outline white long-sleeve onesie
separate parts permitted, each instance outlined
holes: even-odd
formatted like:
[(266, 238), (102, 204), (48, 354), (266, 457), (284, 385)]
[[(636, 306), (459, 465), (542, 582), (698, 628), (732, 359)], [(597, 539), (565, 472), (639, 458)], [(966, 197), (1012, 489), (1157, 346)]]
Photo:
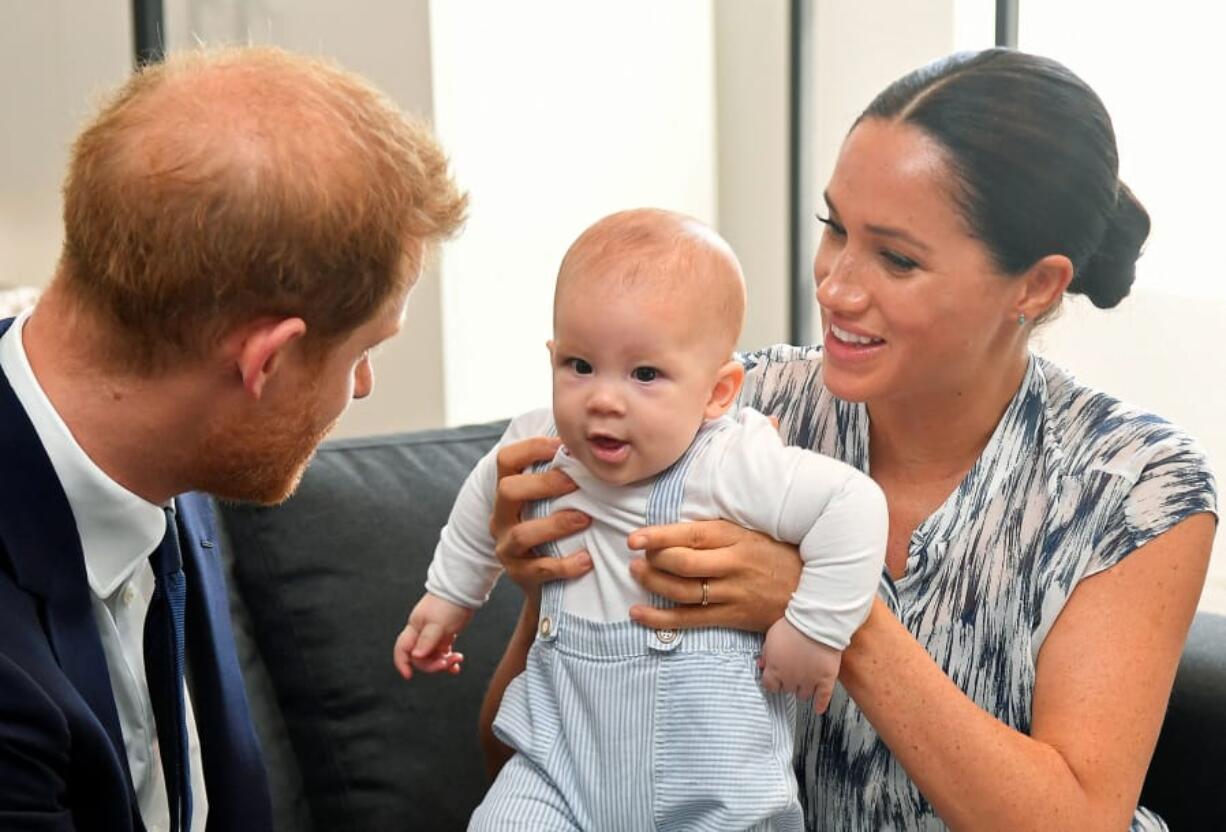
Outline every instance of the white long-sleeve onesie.
[[(882, 574), (888, 524), (884, 494), (866, 475), (841, 462), (801, 448), (785, 446), (770, 421), (759, 412), (743, 408), (736, 417), (727, 416), (704, 424), (684, 462), (684, 476), (672, 475), (666, 487), (681, 494), (660, 494), (669, 471), (634, 485), (612, 486), (596, 478), (562, 448), (552, 463), (575, 480), (579, 490), (554, 500), (550, 510), (577, 509), (593, 518), (584, 531), (558, 542), (562, 554), (587, 549), (594, 561), (593, 571), (565, 585), (563, 610), (596, 621), (626, 621), (630, 605), (651, 602), (648, 595), (629, 574), (629, 561), (639, 555), (627, 547), (628, 534), (649, 524), (649, 504), (665, 499), (680, 500), (679, 521), (724, 519), (798, 546), (804, 565), (800, 583), (785, 613), (789, 621), (812, 639), (842, 650), (868, 613)], [(514, 419), (496, 447), (480, 460), (462, 487), (427, 574), (427, 591), (471, 609), (483, 605), (501, 572), (488, 526), (497, 488), (497, 448), (524, 438), (555, 432), (550, 410), (537, 410)]]

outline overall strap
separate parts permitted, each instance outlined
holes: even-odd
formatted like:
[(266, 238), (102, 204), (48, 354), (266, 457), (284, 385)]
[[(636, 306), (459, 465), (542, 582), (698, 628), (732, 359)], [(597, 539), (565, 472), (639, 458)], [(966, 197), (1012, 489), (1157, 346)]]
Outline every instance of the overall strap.
[[(540, 617), (538, 621), (538, 637), (544, 640), (551, 641), (556, 638), (558, 625), (561, 616), (564, 588), (564, 581), (551, 581), (542, 585)], [(523, 514), (525, 519), (538, 519), (546, 517), (552, 513), (555, 500), (550, 498), (530, 502), (524, 507)], [(537, 547), (543, 556), (558, 558), (562, 555), (555, 541), (551, 541)], [(529, 473), (542, 473), (554, 468), (553, 459), (533, 464), (529, 469)], [(557, 436), (556, 425), (551, 423), (545, 436)]]

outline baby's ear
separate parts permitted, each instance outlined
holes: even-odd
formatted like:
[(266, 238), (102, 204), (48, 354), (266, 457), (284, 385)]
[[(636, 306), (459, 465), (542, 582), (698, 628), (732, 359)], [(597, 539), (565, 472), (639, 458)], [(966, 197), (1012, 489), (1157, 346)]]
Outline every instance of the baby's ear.
[(705, 419), (715, 419), (725, 414), (735, 403), (745, 378), (744, 366), (738, 360), (730, 360), (719, 368), (704, 414)]

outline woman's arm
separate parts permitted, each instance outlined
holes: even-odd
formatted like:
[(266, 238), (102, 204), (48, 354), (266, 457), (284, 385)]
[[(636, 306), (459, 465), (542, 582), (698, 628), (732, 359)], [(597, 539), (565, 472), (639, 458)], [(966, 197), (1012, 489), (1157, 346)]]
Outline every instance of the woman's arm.
[[(1204, 580), (1214, 531), (1214, 517), (1199, 513), (1131, 553), (1117, 565), (1078, 584), (1045, 641), (1038, 657), (1030, 736), (1006, 726), (967, 697), (879, 600), (844, 654), (840, 681), (938, 814), (953, 828), (1064, 829), (1124, 829), (1129, 825), (1156, 740), (1182, 648)], [(651, 550), (647, 561), (632, 566), (646, 588), (686, 605), (672, 609), (634, 608), (632, 616), (651, 627), (730, 626), (761, 630), (782, 613), (800, 570), (791, 548), (746, 532), (737, 549), (702, 551), (735, 545), (713, 523), (646, 529), (636, 542)], [(720, 586), (727, 603), (693, 607), (695, 578), (714, 574), (710, 594), (714, 602)], [(762, 570), (750, 574), (751, 560), (761, 560)]]
[(515, 631), (493, 676), (482, 704), (479, 720), (479, 739), (491, 780), (513, 752), (493, 735), (492, 726), (507, 685), (524, 669), (528, 652), (534, 640), (539, 610), (541, 584), (550, 580), (573, 579), (592, 569), (591, 557), (585, 552), (572, 553), (562, 558), (539, 557), (534, 547), (574, 534), (590, 523), (588, 516), (576, 511), (562, 511), (544, 518), (521, 522), (520, 515), (524, 502), (560, 496), (576, 489), (574, 483), (560, 471), (552, 470), (540, 474), (522, 473), (533, 463), (552, 459), (559, 445), (557, 438), (536, 437), (507, 445), (498, 454), (498, 487), (490, 529), (495, 542), (495, 552), (510, 578), (525, 591), (525, 601)]
[(841, 682), (936, 811), (953, 828), (1066, 829), (1125, 829), (1129, 825), (1158, 735), (1174, 675), (1205, 576), (1214, 529), (1212, 515), (1194, 515), (1138, 549), (1115, 566), (1078, 584), (1046, 639), (1038, 657), (1030, 736), (1005, 726), (965, 696), (879, 601), (845, 654)]

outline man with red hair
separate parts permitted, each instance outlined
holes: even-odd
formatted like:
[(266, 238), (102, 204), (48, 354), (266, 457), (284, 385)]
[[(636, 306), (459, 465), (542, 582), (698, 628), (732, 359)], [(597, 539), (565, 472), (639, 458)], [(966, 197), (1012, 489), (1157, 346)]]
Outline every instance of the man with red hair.
[(277, 503), (292, 493), (312, 452), (350, 402), (372, 391), (371, 349), (400, 330), (407, 299), (429, 246), (455, 232), (467, 202), (450, 177), (446, 158), (432, 137), (361, 79), (322, 61), (267, 48), (184, 54), (144, 69), (124, 84), (76, 140), (65, 187), (65, 246), (53, 279), (33, 311), (0, 323), (0, 645), (0, 829), (259, 830), (272, 826), (266, 780), (233, 645), (216, 535), (205, 492), (236, 500)]

